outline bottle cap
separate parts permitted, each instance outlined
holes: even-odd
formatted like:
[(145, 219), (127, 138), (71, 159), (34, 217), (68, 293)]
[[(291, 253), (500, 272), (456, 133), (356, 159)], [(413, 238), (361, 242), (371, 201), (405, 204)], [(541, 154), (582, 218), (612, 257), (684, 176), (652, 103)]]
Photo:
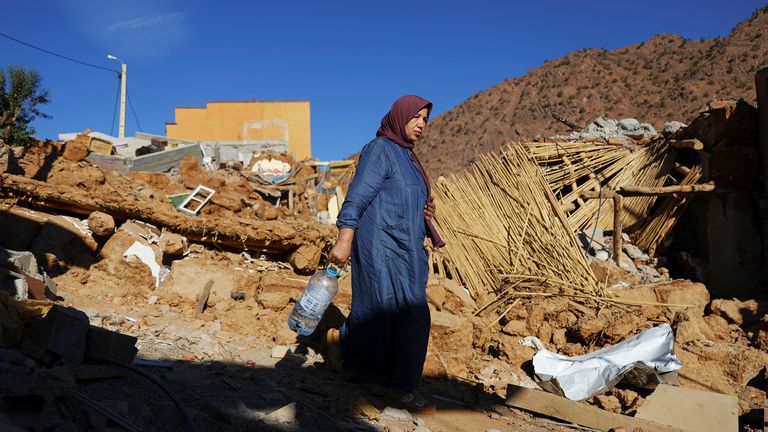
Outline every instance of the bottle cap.
[(329, 275), (334, 277), (338, 277), (339, 269), (336, 267), (332, 265), (328, 265), (330, 266), (326, 267), (325, 272)]

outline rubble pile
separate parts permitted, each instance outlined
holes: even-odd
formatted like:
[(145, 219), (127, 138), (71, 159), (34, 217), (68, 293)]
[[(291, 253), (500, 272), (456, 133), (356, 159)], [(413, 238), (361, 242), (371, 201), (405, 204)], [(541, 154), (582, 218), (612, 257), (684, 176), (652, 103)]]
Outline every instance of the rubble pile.
[[(33, 430), (83, 430), (121, 427), (131, 430), (182, 430), (188, 418), (202, 430), (539, 430), (571, 430), (508, 407), (519, 407), (551, 417), (583, 409), (591, 418), (639, 426), (670, 383), (724, 397), (715, 414), (751, 425), (765, 408), (768, 335), (768, 311), (762, 299), (719, 298), (703, 283), (677, 278), (682, 252), (695, 264), (694, 251), (673, 250), (670, 241), (641, 242), (644, 233), (657, 240), (671, 237), (690, 196), (685, 188), (705, 185), (702, 171), (692, 180), (686, 174), (703, 166), (692, 149), (665, 148), (680, 140), (714, 141), (713, 125), (665, 131), (663, 139), (639, 123), (603, 121), (598, 138), (633, 137), (632, 145), (658, 139), (643, 151), (610, 144), (561, 143), (577, 158), (548, 147), (520, 146), (495, 159), (483, 157), (475, 172), (492, 181), (476, 187), (450, 178), (437, 181), (438, 216), (434, 220), (449, 241), (444, 251), (430, 251), (431, 275), (426, 289), (432, 323), (425, 369), (425, 392), (442, 407), (437, 416), (417, 416), (390, 408), (365, 384), (325, 368), (323, 337), (297, 338), (285, 321), (336, 232), (332, 224), (354, 167), (349, 162), (296, 162), (284, 155), (269, 153), (219, 164), (187, 157), (168, 173), (130, 171), (123, 175), (90, 163), (88, 148), (50, 141), (23, 150), (4, 149), (0, 183), (0, 368), (5, 380), (0, 396), (0, 423)], [(540, 389), (547, 388), (531, 361), (542, 348), (569, 358), (594, 353), (664, 324), (674, 331), (674, 355), (684, 367), (645, 388), (620, 381), (578, 403)], [(651, 189), (678, 187), (661, 199), (626, 200), (627, 217), (615, 211), (622, 193), (637, 193), (634, 165), (651, 166), (665, 178)], [(315, 334), (341, 323), (351, 304), (351, 277), (340, 277), (340, 290)], [(598, 199), (609, 200), (594, 217), (575, 223), (571, 215)], [(709, 277), (703, 264), (697, 267), (703, 282)], [(547, 413), (545, 406), (574, 405)], [(513, 170), (498, 168), (502, 163), (515, 163)], [(648, 219), (661, 222), (649, 228)]]
[[(634, 118), (626, 118), (619, 120), (609, 118), (599, 117), (580, 131), (574, 131), (567, 135), (555, 135), (548, 139), (571, 142), (598, 142), (616, 145), (644, 145), (661, 136), (651, 124), (641, 122)], [(687, 126), (683, 123), (675, 121), (665, 122), (663, 134), (673, 134)]]

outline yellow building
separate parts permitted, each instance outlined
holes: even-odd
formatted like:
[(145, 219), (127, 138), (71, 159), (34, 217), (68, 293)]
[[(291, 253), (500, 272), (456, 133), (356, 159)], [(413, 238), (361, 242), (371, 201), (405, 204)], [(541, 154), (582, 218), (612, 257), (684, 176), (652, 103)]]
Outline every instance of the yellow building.
[(298, 161), (311, 157), (310, 124), (310, 113), (309, 100), (299, 101), (256, 101), (208, 102), (205, 107), (176, 107), (175, 112), (175, 122), (166, 124), (166, 137), (192, 141), (249, 142), (267, 141), (287, 143), (288, 150)]

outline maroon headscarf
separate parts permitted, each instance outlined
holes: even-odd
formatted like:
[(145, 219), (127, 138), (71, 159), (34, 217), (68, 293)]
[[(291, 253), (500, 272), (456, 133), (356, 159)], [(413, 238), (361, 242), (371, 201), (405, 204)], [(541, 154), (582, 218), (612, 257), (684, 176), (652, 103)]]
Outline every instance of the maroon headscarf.
[[(433, 201), (431, 190), (431, 183), (423, 167), (413, 149), (415, 144), (408, 141), (405, 132), (405, 126), (421, 109), (427, 108), (430, 113), (432, 108), (432, 103), (420, 97), (412, 95), (407, 95), (401, 97), (394, 102), (389, 112), (382, 118), (381, 125), (376, 134), (378, 136), (384, 136), (404, 148), (410, 150), (417, 167), (426, 185), (428, 198), (429, 203)], [(434, 247), (439, 248), (445, 246), (445, 242), (441, 238), (431, 221), (425, 217), (428, 233)]]

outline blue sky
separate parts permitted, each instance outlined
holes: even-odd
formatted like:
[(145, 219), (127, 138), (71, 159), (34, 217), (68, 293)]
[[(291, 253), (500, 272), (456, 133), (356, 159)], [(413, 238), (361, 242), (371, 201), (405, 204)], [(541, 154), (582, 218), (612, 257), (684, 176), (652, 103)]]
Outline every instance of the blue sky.
[[(173, 121), (175, 106), (203, 106), (206, 101), (241, 100), (310, 100), (313, 155), (321, 159), (338, 159), (352, 154), (373, 137), (380, 120), (395, 98), (403, 94), (418, 94), (434, 102), (434, 116), (505, 79), (518, 76), (546, 61), (580, 48), (598, 47), (612, 49), (642, 41), (658, 33), (673, 33), (693, 39), (724, 36), (740, 21), (749, 17), (765, 1), (587, 1), (437, 0), (369, 2), (361, 1), (260, 1), (136, 0), (45, 0), (7, 3), (0, 31), (49, 50), (108, 68), (120, 68), (118, 63), (105, 58), (110, 52), (127, 62), (130, 98), (143, 131), (163, 134), (165, 122)], [(53, 118), (32, 123), (41, 137), (56, 137), (58, 133), (93, 128), (107, 133), (111, 132), (117, 85), (116, 74), (71, 63), (0, 38), (0, 68), (14, 63), (39, 70), (53, 102), (44, 108)], [(130, 136), (139, 128), (129, 110), (127, 132)]]

